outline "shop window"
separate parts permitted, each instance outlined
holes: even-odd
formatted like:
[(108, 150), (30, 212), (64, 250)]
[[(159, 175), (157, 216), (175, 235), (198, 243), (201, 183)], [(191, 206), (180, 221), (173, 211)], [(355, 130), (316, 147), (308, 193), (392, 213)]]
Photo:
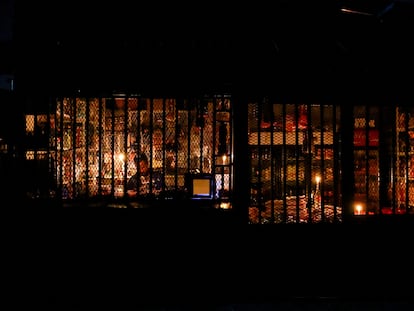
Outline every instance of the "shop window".
[(403, 107), (359, 105), (353, 108), (354, 126), (353, 140), (354, 174), (353, 214), (358, 216), (413, 214), (414, 199), (413, 166), (414, 161), (412, 156), (414, 148), (414, 110), (410, 107)]
[(24, 156), (25, 161), (23, 166), (26, 175), (22, 181), (26, 196), (30, 198), (54, 198), (56, 195), (55, 171), (54, 162), (56, 158), (54, 152), (50, 149), (52, 141), (51, 131), (53, 131), (55, 126), (53, 115), (46, 113), (33, 113), (25, 115), (25, 144), (26, 146)]
[(354, 153), (354, 215), (374, 215), (379, 213), (380, 199), (380, 146), (379, 142), (380, 134), (380, 119), (378, 107), (373, 107), (372, 106), (355, 106), (353, 111), (354, 121), (353, 147)]
[[(116, 94), (108, 98), (58, 98), (53, 104), (52, 110), (47, 117), (50, 125), (48, 129), (47, 157), (53, 161), (58, 195), (66, 201), (99, 197), (108, 197), (114, 199), (127, 199), (131, 201), (143, 199), (160, 199), (191, 198), (184, 178), (188, 175), (209, 174), (214, 182), (211, 188), (211, 202), (217, 207), (222, 202), (230, 202), (233, 180), (232, 154), (233, 150), (231, 96), (221, 95), (208, 97), (180, 99), (174, 98), (154, 98)], [(137, 176), (140, 185), (132, 196), (129, 191), (130, 178)], [(138, 160), (144, 158), (148, 161), (149, 173), (144, 175), (139, 169)], [(34, 118), (27, 114), (27, 136), (32, 135), (33, 127), (30, 123)], [(27, 156), (32, 159), (35, 153), (31, 152)]]
[(342, 220), (340, 185), (339, 152), (339, 108), (332, 105), (291, 104), (273, 103), (266, 99), (248, 104), (248, 113), (249, 147), (251, 160), (250, 169), (250, 191), (249, 218), (251, 223), (301, 223), (338, 222)]
[(408, 213), (413, 215), (414, 211), (414, 109), (411, 107), (397, 107), (395, 116), (396, 120), (396, 126), (395, 139), (396, 143), (395, 158), (395, 164), (394, 193), (393, 203), (392, 209), (384, 209), (382, 213), (389, 214), (387, 213), (404, 214)]

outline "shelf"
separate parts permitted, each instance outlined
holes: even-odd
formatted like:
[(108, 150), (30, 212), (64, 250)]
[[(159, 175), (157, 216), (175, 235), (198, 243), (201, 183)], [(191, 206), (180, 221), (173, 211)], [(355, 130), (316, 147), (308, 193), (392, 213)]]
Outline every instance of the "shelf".
[[(296, 145), (296, 140), (301, 143), (303, 140), (304, 136), (302, 132), (284, 132), (286, 133), (280, 132), (273, 132), (273, 145), (283, 145), (283, 140), (285, 136), (285, 145)], [(258, 132), (249, 134), (249, 142), (248, 140), (249, 145), (259, 145), (259, 138), (260, 140), (260, 145), (271, 145), (272, 141), (271, 140), (271, 132), (260, 132), (260, 137)]]
[[(273, 145), (284, 145), (284, 138), (285, 140), (285, 145), (296, 145), (296, 142), (302, 143), (305, 137), (304, 131), (293, 132), (289, 132), (275, 131), (273, 134)], [(259, 137), (260, 139), (260, 145), (271, 145), (272, 141), (271, 140), (272, 136), (271, 135), (272, 132), (260, 132), (260, 137), (258, 132), (254, 132), (249, 135), (249, 145), (259, 145)], [(333, 135), (329, 132), (324, 133), (323, 140), (321, 142), (321, 132), (312, 132), (313, 136), (313, 144), (321, 146), (328, 145), (333, 145)]]
[(412, 156), (414, 155), (414, 151), (410, 151), (406, 153), (406, 152), (401, 151), (401, 152), (396, 153), (399, 154), (397, 155), (403, 157), (408, 156)]

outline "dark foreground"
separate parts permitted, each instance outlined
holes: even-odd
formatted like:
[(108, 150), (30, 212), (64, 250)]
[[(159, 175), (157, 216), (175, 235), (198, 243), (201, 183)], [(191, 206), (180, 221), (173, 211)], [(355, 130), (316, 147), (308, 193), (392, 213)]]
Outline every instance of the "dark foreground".
[(5, 285), (4, 301), (18, 307), (48, 307), (58, 310), (66, 308), (81, 309), (94, 309), (104, 307), (111, 309), (180, 310), (400, 310), (412, 310), (414, 306), (412, 249), (414, 234), (413, 226), (408, 222), (339, 224), (335, 225), (294, 225), (272, 226), (237, 225), (229, 213), (225, 214), (205, 211), (174, 212), (122, 209), (3, 209), (1, 220), (2, 234), (2, 279)]

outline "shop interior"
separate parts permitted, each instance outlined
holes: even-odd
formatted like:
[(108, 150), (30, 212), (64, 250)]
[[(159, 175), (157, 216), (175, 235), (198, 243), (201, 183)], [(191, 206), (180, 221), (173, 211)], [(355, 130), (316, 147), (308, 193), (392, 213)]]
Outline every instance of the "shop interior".
[[(67, 97), (53, 99), (48, 113), (26, 114), (26, 166), (35, 173), (31, 176), (45, 176), (34, 181), (28, 178), (27, 195), (32, 198), (45, 197), (58, 198), (67, 203), (91, 201), (98, 198), (110, 202), (123, 202), (114, 207), (135, 207), (150, 206), (166, 200), (178, 200), (211, 206), (221, 209), (233, 209), (234, 195), (234, 137), (242, 138), (243, 134), (235, 130), (233, 100), (230, 95), (207, 96), (200, 98), (154, 98), (135, 95), (114, 94), (110, 97)], [(409, 106), (352, 105), (346, 115), (352, 117), (351, 123), (344, 119), (342, 106), (329, 103), (286, 103), (264, 97), (259, 100), (248, 100), (245, 107), (247, 130), (246, 150), (249, 162), (238, 175), (247, 185), (249, 200), (245, 204), (250, 224), (276, 223), (330, 223), (343, 222), (344, 215), (367, 216), (414, 213), (414, 109)], [(142, 173), (136, 160), (142, 156), (148, 160), (149, 173)], [(130, 194), (130, 180), (135, 176), (140, 181)], [(346, 140), (344, 133), (352, 130), (351, 140)]]
[[(33, 191), (50, 192), (57, 191), (56, 195), (67, 201), (100, 197), (116, 199), (125, 199), (130, 202), (158, 199), (181, 199), (208, 202), (223, 208), (229, 208), (232, 185), (232, 138), (231, 97), (224, 95), (198, 99), (184, 99), (129, 97), (119, 94), (109, 98), (60, 98), (53, 102), (51, 112), (47, 114), (26, 115), (26, 134), (30, 137), (46, 137), (43, 142), (38, 142), (35, 150), (27, 150), (26, 160), (45, 160), (43, 166), (47, 166), (51, 182), (46, 181), (41, 190), (33, 188)], [(128, 193), (128, 182), (135, 174), (140, 181), (133, 196)], [(148, 160), (149, 174), (140, 172), (136, 158), (144, 157)]]

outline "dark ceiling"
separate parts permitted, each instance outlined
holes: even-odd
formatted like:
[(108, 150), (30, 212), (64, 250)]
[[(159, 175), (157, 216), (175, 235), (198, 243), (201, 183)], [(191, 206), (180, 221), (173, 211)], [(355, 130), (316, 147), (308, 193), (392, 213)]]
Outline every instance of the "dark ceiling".
[(18, 3), (16, 9), (16, 46), (20, 52), (15, 61), (22, 80), (21, 85), (37, 87), (39, 83), (44, 87), (52, 90), (85, 88), (105, 90), (112, 88), (136, 88), (137, 84), (146, 87), (196, 89), (200, 85), (250, 87), (254, 91), (261, 87), (285, 89), (289, 92), (299, 87), (306, 91), (320, 92), (325, 89), (334, 89), (339, 92), (348, 87), (370, 88), (375, 89), (393, 83), (393, 89), (398, 90), (406, 81), (404, 75), (411, 74), (414, 68), (411, 29), (414, 29), (413, 1), (372, 0), (316, 1), (285, 0), (264, 4), (226, 4), (207, 1), (191, 5), (165, 1), (153, 1), (144, 4), (127, 1), (85, 3), (74, 0), (46, 4)]

